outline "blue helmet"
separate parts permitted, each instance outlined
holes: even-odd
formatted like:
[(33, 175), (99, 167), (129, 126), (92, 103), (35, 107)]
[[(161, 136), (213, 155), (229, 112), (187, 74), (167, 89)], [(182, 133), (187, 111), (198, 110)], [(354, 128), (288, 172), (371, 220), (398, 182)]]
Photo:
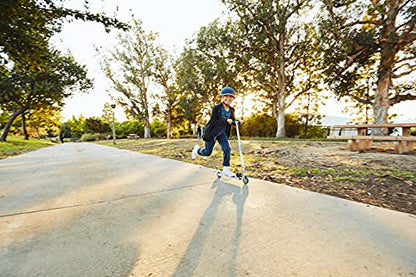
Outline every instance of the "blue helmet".
[(221, 90), (220, 95), (221, 96), (230, 95), (234, 97), (235, 97), (235, 92), (233, 88), (226, 86), (228, 87), (225, 87)]

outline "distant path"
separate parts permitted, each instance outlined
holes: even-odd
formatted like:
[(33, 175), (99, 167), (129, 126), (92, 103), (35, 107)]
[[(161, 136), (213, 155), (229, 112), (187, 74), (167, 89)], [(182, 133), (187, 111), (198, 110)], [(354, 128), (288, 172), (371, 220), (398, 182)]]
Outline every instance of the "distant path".
[(410, 215), (259, 180), (251, 180), (248, 187), (242, 187), (238, 181), (215, 181), (215, 171), (191, 164), (93, 144), (74, 144), (66, 143), (0, 161), (0, 276), (248, 276), (416, 276), (416, 217)]

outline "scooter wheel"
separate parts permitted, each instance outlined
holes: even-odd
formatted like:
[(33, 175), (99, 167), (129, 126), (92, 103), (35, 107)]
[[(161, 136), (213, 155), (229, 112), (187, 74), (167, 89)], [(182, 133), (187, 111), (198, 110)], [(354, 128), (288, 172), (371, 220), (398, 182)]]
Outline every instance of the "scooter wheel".
[(218, 179), (220, 179), (222, 176), (220, 171), (217, 171), (216, 174)]
[(247, 176), (244, 176), (243, 181), (243, 182), (245, 185), (249, 183), (249, 180)]

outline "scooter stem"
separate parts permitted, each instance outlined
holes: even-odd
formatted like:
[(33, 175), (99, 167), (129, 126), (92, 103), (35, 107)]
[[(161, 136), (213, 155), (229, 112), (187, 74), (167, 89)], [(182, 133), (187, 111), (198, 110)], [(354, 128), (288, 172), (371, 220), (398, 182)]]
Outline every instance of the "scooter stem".
[(241, 123), (237, 122), (239, 123), (236, 123), (236, 130), (238, 141), (239, 150), (241, 162), (242, 170), (242, 176), (246, 175), (245, 174), (245, 168), (243, 156), (241, 143), (239, 131), (239, 127), (237, 126)]

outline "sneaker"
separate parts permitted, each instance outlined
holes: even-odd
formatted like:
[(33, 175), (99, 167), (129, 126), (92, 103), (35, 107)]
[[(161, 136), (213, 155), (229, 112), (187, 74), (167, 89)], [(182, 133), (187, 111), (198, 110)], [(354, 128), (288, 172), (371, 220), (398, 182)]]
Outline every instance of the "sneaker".
[(222, 175), (226, 176), (227, 177), (234, 178), (236, 177), (235, 173), (231, 172), (229, 168), (229, 167), (224, 166), (222, 173)]
[(193, 160), (195, 160), (198, 154), (198, 151), (200, 147), (198, 146), (200, 145), (195, 145), (192, 152), (191, 156)]

